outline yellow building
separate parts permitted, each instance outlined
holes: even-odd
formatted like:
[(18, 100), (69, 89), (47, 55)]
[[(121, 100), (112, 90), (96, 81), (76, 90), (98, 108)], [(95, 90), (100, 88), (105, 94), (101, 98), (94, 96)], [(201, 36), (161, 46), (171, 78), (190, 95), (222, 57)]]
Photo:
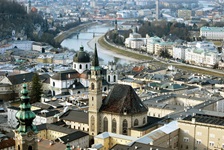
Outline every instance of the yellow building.
[(202, 111), (200, 112), (202, 113), (191, 116), (186, 117), (185, 119), (181, 120), (178, 121), (178, 126), (180, 129), (178, 145), (179, 146), (179, 150), (183, 150), (187, 149), (191, 150), (195, 149), (196, 150), (216, 150), (220, 150), (224, 148), (224, 121), (223, 116), (224, 118), (224, 113), (208, 111)]
[(132, 145), (137, 142), (138, 143), (140, 143), (150, 145), (157, 146), (169, 149), (169, 148), (177, 150), (178, 138), (179, 129), (177, 125), (177, 121), (174, 121), (159, 128), (154, 130), (147, 134), (139, 138), (136, 138), (132, 136), (126, 136), (112, 133), (106, 132), (105, 132), (94, 137), (94, 143), (95, 143), (92, 147), (92, 148), (97, 147), (98, 150), (107, 150), (111, 149), (114, 145), (118, 144), (125, 145)]

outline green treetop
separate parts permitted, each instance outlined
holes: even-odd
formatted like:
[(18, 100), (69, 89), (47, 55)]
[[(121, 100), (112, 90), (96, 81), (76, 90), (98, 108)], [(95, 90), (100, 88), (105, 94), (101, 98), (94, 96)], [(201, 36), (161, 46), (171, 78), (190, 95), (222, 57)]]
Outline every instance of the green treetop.
[(41, 98), (42, 90), (42, 85), (38, 74), (36, 73), (35, 73), (32, 79), (31, 94), (30, 92), (31, 103), (39, 102)]

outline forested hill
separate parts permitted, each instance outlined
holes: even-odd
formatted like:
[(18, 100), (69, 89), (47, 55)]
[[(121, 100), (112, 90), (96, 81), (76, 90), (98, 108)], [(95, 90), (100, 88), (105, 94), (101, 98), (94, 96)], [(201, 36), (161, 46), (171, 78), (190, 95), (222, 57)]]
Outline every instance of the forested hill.
[(0, 39), (10, 38), (12, 34), (12, 32), (14, 29), (17, 33), (22, 31), (22, 29), (27, 36), (28, 34), (28, 38), (32, 38), (33, 35), (34, 25), (38, 23), (38, 24), (43, 25), (44, 23), (44, 21), (41, 16), (35, 13), (33, 13), (27, 14), (25, 7), (20, 4), (16, 2), (5, 0), (0, 0)]

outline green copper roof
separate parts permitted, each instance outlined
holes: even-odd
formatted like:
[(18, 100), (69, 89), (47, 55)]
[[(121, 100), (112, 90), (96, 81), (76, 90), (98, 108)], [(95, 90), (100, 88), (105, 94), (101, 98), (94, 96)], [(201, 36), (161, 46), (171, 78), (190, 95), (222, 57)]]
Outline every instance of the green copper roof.
[(71, 144), (67, 144), (66, 147), (66, 149), (64, 150), (71, 150), (70, 145)]
[(36, 133), (37, 133), (37, 131), (36, 126), (35, 126), (32, 124), (34, 119), (35, 119), (36, 116), (34, 112), (32, 112), (30, 108), (31, 108), (31, 106), (29, 102), (30, 98), (28, 95), (27, 85), (25, 84), (23, 84), (23, 89), (21, 91), (22, 96), (21, 97), (21, 103), (19, 107), (20, 107), (20, 110), (16, 113), (16, 117), (19, 123), (19, 125), (17, 127), (17, 131), (21, 133), (26, 133), (30, 131), (32, 131)]

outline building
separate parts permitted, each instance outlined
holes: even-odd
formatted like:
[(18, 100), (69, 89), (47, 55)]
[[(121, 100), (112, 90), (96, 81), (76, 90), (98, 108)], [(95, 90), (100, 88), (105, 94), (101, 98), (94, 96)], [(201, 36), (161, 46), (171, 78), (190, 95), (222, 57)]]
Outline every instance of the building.
[(38, 132), (36, 127), (37, 126), (33, 125), (33, 120), (34, 120), (36, 116), (34, 112), (31, 111), (31, 107), (30, 102), (29, 104), (30, 99), (28, 95), (27, 86), (26, 84), (23, 84), (23, 88), (21, 91), (22, 97), (21, 95), (21, 100), (20, 109), (16, 114), (16, 118), (19, 122), (19, 124), (14, 131), (15, 135), (15, 149), (18, 150), (38, 150), (37, 137)]
[(101, 69), (99, 65), (97, 50), (95, 48), (95, 53), (91, 68), (91, 74), (89, 80), (89, 119), (89, 134), (93, 136), (98, 135), (99, 132), (109, 132), (126, 135), (130, 135), (130, 128), (145, 125), (147, 122), (147, 109), (144, 105), (131, 86), (123, 85), (116, 84), (111, 90), (107, 97), (102, 101), (102, 78)]
[[(157, 146), (161, 148), (162, 149), (172, 149), (177, 150), (178, 148), (178, 136), (179, 130), (178, 126), (177, 121), (173, 121), (169, 123), (152, 131), (149, 133), (144, 135), (144, 136), (137, 138), (132, 136), (128, 136), (122, 135), (106, 132), (100, 134), (94, 137), (94, 140), (96, 144), (92, 145), (92, 148), (96, 147), (99, 149), (97, 150), (111, 149), (111, 150), (118, 145), (125, 147), (123, 148), (129, 147), (129, 148), (135, 145), (137, 146), (136, 142), (137, 143), (150, 146)], [(139, 148), (136, 149), (140, 149), (140, 146)]]
[(125, 46), (129, 48), (136, 49), (141, 49), (142, 46), (146, 44), (146, 39), (141, 37), (141, 35), (137, 33), (130, 33), (128, 38), (125, 39)]
[(209, 27), (203, 26), (205, 27), (201, 27), (200, 30), (200, 37), (204, 37), (209, 40), (223, 40), (224, 36), (224, 28), (222, 27)]
[(147, 53), (154, 54), (155, 54), (155, 44), (158, 43), (162, 42), (163, 40), (160, 38), (156, 36), (148, 38), (147, 39)]
[[(52, 95), (67, 95), (82, 94), (88, 91), (89, 81), (88, 77), (89, 77), (91, 65), (91, 60), (89, 54), (85, 51), (83, 46), (81, 46), (79, 51), (74, 55), (72, 65), (72, 69), (55, 73), (54, 75), (50, 77), (50, 88)], [(110, 73), (105, 70), (101, 70), (103, 77), (104, 77), (103, 81), (102, 90), (106, 92), (109, 88), (110, 84), (108, 83), (109, 77), (107, 77), (107, 73)], [(117, 81), (117, 76), (116, 71), (112, 71), (113, 79), (114, 77), (113, 83)], [(96, 50), (96, 46), (95, 44), (95, 48)], [(110, 79), (110, 83), (112, 83), (111, 81)]]
[(181, 46), (174, 46), (173, 49), (173, 57), (174, 59), (185, 60), (185, 48), (187, 47)]
[(224, 122), (223, 118), (224, 114), (219, 112), (203, 111), (201, 111), (201, 113), (194, 114), (183, 119), (178, 121), (178, 126), (180, 129), (178, 146), (179, 146), (178, 150), (189, 149), (200, 149), (198, 150), (207, 149), (223, 149), (224, 147), (223, 138), (224, 140), (224, 125), (223, 127)]
[(197, 47), (193, 48), (187, 48), (185, 51), (185, 61), (191, 63), (189, 64), (202, 65), (209, 67), (213, 67), (220, 59), (219, 54), (217, 51), (213, 51), (204, 49), (196, 48)]
[(178, 17), (181, 18), (186, 19), (190, 19), (192, 15), (192, 11), (187, 9), (179, 9), (178, 12)]
[(87, 133), (73, 129), (53, 124), (40, 124), (42, 125), (38, 125), (37, 128), (39, 132), (37, 136), (40, 142), (41, 142), (42, 139), (45, 139), (49, 140), (49, 146), (50, 144), (54, 145), (55, 143), (59, 143), (68, 144), (72, 146), (74, 148), (80, 147), (81, 148), (88, 148), (89, 146), (89, 137), (88, 133)]
[[(3, 95), (1, 96), (6, 98), (2, 100), (11, 100), (13, 98), (17, 97), (21, 88), (22, 84), (25, 82), (27, 84), (27, 88), (30, 89), (31, 87), (32, 80), (34, 73), (32, 72), (29, 73), (13, 74), (4, 76), (2, 80), (0, 82), (2, 90), (2, 92), (0, 94), (1, 94)], [(48, 77), (44, 76), (45, 75), (40, 75), (39, 77), (42, 83), (47, 80)], [(43, 90), (47, 90), (44, 87), (45, 87), (43, 83), (43, 89)], [(9, 95), (10, 94), (12, 95)]]

